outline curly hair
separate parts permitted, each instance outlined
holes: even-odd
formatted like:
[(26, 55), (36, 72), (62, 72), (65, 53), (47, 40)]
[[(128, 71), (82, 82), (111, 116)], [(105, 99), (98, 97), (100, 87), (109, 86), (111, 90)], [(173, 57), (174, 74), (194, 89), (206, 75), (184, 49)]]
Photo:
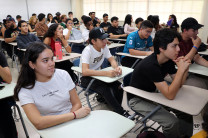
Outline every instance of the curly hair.
[(56, 24), (52, 24), (49, 28), (45, 35), (44, 34), (43, 40), (47, 37), (54, 37), (56, 29), (58, 28), (59, 24), (55, 23)]
[(33, 22), (34, 18), (37, 18), (33, 16), (31, 18), (30, 16), (29, 23), (29, 24), (34, 25), (37, 23), (37, 19), (36, 22)]

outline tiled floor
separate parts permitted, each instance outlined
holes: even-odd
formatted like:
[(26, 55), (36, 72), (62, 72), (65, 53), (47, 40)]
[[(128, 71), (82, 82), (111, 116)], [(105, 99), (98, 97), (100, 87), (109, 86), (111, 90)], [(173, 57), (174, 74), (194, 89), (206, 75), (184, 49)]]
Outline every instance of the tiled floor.
[[(194, 116), (194, 123), (195, 121), (194, 128), (194, 133), (195, 133), (201, 130), (201, 124), (202, 120), (201, 115), (197, 115), (199, 116)], [(134, 131), (141, 126), (141, 124), (137, 124), (131, 131), (124, 136), (122, 137), (125, 138), (135, 138), (138, 133), (140, 132), (141, 128), (139, 129), (135, 132)], [(8, 61), (10, 68), (12, 74), (13, 82), (16, 82), (18, 77), (18, 72), (16, 68), (15, 63), (13, 68), (11, 68), (11, 60), (12, 59), (8, 58)], [(28, 131), (30, 138), (40, 138), (39, 134), (37, 134), (33, 128), (26, 122), (26, 127)], [(25, 138), (25, 134), (23, 130), (23, 128), (20, 122), (20, 119), (19, 121), (15, 121), (16, 123), (19, 138)], [(93, 109), (98, 110), (100, 109), (105, 110), (109, 110), (109, 106), (108, 108), (105, 104), (102, 104), (97, 106)], [(82, 95), (81, 93), (80, 98), (84, 106), (87, 106), (86, 103), (83, 93)], [(122, 105), (126, 110), (130, 110), (127, 105), (125, 100), (124, 100), (122, 104)], [(152, 121), (149, 121), (147, 125), (152, 124)], [(154, 127), (157, 128), (158, 126), (158, 124), (155, 124)], [(123, 98), (126, 99), (125, 97), (125, 93)], [(130, 111), (130, 114), (134, 113)], [(19, 102), (16, 103), (19, 104)], [(80, 89), (79, 87), (78, 90)], [(160, 129), (161, 131), (161, 128)]]

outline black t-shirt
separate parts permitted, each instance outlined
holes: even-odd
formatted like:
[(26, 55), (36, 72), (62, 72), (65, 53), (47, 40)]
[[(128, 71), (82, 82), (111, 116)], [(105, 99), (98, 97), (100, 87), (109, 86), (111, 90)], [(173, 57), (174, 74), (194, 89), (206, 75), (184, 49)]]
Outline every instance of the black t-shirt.
[[(5, 56), (1, 51), (0, 53), (0, 64), (4, 69), (4, 67), (8, 67), (8, 64)], [(3, 81), (1, 77), (0, 78), (0, 83)]]
[(153, 54), (144, 59), (136, 65), (135, 69), (134, 69), (130, 83), (130, 86), (150, 92), (155, 92), (156, 88), (154, 82), (160, 82), (164, 81), (164, 77), (168, 74), (175, 74), (177, 71), (175, 67), (175, 63), (171, 60), (163, 64), (159, 65), (158, 61), (157, 60), (157, 55), (153, 53)]
[(17, 31), (17, 28), (13, 29), (9, 28), (10, 29), (6, 29), (4, 38), (11, 38), (12, 37), (12, 33), (13, 33)]
[[(112, 33), (113, 35), (117, 35), (126, 34), (124, 32), (124, 28), (120, 26), (117, 28), (112, 26), (111, 25), (108, 29), (107, 33), (109, 34)], [(128, 37), (118, 37), (121, 39), (125, 39)]]
[(172, 29), (177, 31), (177, 28), (179, 28), (179, 25), (177, 24), (173, 24), (169, 27)]
[(108, 29), (111, 25), (111, 23), (110, 22), (104, 23), (106, 22), (102, 22), (100, 25), (101, 28), (108, 27)]
[(77, 18), (73, 18), (73, 22), (75, 26), (76, 25), (79, 24), (79, 20)]
[(58, 23), (61, 23), (61, 19), (59, 17), (59, 19), (55, 16), (53, 19), (58, 21)]
[(96, 25), (98, 22), (95, 18), (93, 21), (93, 26), (96, 27), (98, 27)]

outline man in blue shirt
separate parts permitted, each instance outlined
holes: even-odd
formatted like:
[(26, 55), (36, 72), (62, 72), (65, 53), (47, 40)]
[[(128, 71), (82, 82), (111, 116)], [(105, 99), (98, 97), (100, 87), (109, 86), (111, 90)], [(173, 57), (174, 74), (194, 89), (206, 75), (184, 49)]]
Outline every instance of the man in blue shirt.
[[(150, 35), (152, 31), (153, 27), (153, 25), (150, 21), (146, 20), (147, 21), (143, 21), (141, 25), (140, 30), (130, 33), (125, 44), (124, 50), (123, 51), (124, 53), (128, 53), (132, 55), (143, 56), (147, 56), (153, 53), (153, 47), (152, 39)], [(125, 66), (130, 67), (133, 65), (136, 60), (136, 58), (127, 57), (127, 56), (122, 58), (122, 62), (121, 64)]]

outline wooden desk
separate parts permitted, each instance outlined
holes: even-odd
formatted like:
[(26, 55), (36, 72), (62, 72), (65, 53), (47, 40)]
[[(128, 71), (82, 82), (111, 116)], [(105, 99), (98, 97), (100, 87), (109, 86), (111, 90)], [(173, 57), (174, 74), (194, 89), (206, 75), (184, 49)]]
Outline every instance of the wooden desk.
[(57, 60), (55, 56), (54, 57), (54, 61), (57, 62), (61, 62), (67, 60), (73, 59), (76, 58), (81, 57), (81, 54), (75, 53), (66, 53), (71, 55), (67, 56), (62, 56), (62, 59), (61, 60)]
[[(118, 138), (122, 136), (132, 129), (135, 125), (135, 123), (131, 120), (111, 111), (101, 110), (97, 110), (95, 111), (91, 111), (91, 113), (87, 116), (83, 118), (79, 119), (77, 119), (55, 126), (41, 130), (38, 130), (29, 122), (35, 130), (39, 133), (42, 138)], [(28, 120), (27, 117), (26, 120)]]
[(198, 52), (199, 54), (204, 55), (208, 55), (208, 48), (206, 51)]
[(109, 45), (107, 45), (109, 49), (116, 48), (123, 46), (125, 46), (125, 44), (116, 43), (112, 43)]
[(208, 68), (197, 64), (195, 63), (189, 66), (189, 72), (199, 74), (201, 75), (208, 76)]
[(149, 100), (157, 103), (163, 105), (167, 106), (172, 108), (186, 113), (192, 115), (198, 115), (201, 111), (208, 101), (208, 90), (203, 89), (191, 86), (185, 85), (183, 85), (180, 89), (176, 96), (174, 100), (169, 100), (162, 95), (162, 93), (152, 93), (141, 90), (130, 86), (124, 87), (124, 91)]

